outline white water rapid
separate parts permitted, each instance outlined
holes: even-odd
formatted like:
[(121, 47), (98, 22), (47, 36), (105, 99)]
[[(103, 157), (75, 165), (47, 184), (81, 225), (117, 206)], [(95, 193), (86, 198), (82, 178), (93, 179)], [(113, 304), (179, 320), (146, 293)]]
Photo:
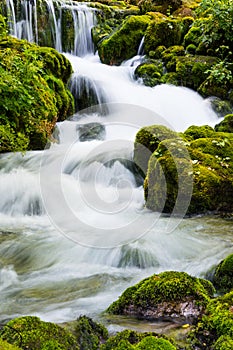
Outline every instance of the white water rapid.
[[(132, 161), (134, 136), (141, 126), (159, 123), (181, 131), (190, 125), (215, 124), (218, 119), (208, 103), (196, 93), (186, 88), (163, 85), (153, 88), (145, 87), (133, 79), (133, 72), (142, 56), (137, 56), (119, 67), (112, 67), (101, 64), (97, 55), (92, 54), (93, 48), (88, 31), (81, 26), (90, 26), (88, 6), (68, 3), (76, 20), (75, 52), (66, 54), (73, 66), (75, 72), (69, 85), (76, 98), (77, 113), (69, 120), (58, 124), (55, 136), (59, 141), (44, 151), (10, 154), (1, 154), (0, 159), (0, 289), (1, 321), (22, 315), (37, 315), (44, 320), (62, 322), (75, 319), (82, 313), (96, 318), (127, 287), (147, 276), (166, 270), (180, 270), (198, 276), (203, 276), (233, 249), (232, 224), (225, 220), (209, 216), (183, 219), (175, 217), (168, 218), (144, 209), (142, 181)], [(101, 105), (82, 112), (79, 107), (83, 94)], [(55, 42), (59, 47), (59, 21), (53, 17), (53, 1), (45, 0), (50, 6), (50, 15), (56, 23), (54, 27)], [(12, 35), (18, 35), (15, 13), (11, 9)], [(25, 28), (30, 28), (32, 18), (27, 16)], [(25, 34), (26, 38), (36, 40), (36, 35)], [(12, 7), (14, 3), (10, 0), (8, 4)]]

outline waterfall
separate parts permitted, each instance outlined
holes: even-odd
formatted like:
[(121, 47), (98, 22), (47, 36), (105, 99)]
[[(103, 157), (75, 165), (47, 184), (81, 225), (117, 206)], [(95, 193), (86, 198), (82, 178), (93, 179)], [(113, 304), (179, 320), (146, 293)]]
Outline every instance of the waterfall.
[(10, 33), (10, 35), (17, 37), (17, 25), (15, 13), (14, 4), (14, 0), (6, 0), (7, 11), (8, 17), (8, 22)]
[[(66, 39), (64, 33), (66, 29), (66, 22), (63, 20), (67, 11), (71, 14), (72, 21), (70, 30), (74, 29), (74, 35), (73, 42), (70, 48), (66, 51), (81, 57), (94, 52), (94, 46), (92, 41), (91, 32), (92, 27), (96, 24), (96, 18), (95, 14), (96, 10), (88, 6), (84, 3), (78, 3), (71, 0), (61, 1), (63, 0), (44, 0), (41, 2), (37, 2), (37, 0), (20, 0), (20, 10), (16, 11), (15, 5), (13, 0), (6, 0), (7, 11), (8, 15), (8, 23), (10, 30), (10, 34), (20, 39), (25, 39), (31, 42), (35, 42), (44, 46), (52, 46), (61, 53), (63, 50), (63, 46), (66, 46)], [(38, 31), (38, 21), (40, 21), (40, 25), (43, 25), (45, 33)]]

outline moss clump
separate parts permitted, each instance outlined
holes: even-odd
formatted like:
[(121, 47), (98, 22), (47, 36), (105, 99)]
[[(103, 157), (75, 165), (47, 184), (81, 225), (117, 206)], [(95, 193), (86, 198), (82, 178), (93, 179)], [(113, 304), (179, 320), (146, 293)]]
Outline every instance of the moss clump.
[(201, 138), (206, 138), (211, 137), (215, 135), (215, 132), (213, 128), (208, 125), (199, 126), (195, 126), (193, 125), (189, 127), (184, 133), (185, 136), (189, 141), (194, 140)]
[(49, 322), (45, 322), (41, 321), (38, 317), (28, 316), (17, 318), (8, 322), (1, 332), (1, 338), (5, 340), (10, 343), (20, 347), (24, 349), (43, 350), (52, 350), (56, 349), (63, 350), (78, 350), (79, 348), (77, 342), (72, 334), (63, 328), (59, 326)]
[(29, 149), (43, 149), (47, 142), (57, 120), (63, 120), (73, 113), (74, 109), (73, 98), (65, 85), (72, 71), (71, 65), (65, 57), (52, 48), (40, 48), (34, 44), (31, 44), (25, 41), (9, 37), (4, 37), (0, 42), (0, 57), (1, 61), (0, 66), (1, 113), (0, 117), (1, 125), (0, 131), (1, 137), (0, 152), (13, 151), (21, 151)]
[(219, 349), (224, 350), (229, 347), (224, 348), (224, 342), (228, 347), (233, 338), (233, 314), (232, 310), (233, 302), (233, 291), (221, 297), (217, 298), (210, 301), (207, 306), (205, 313), (199, 321), (196, 327), (190, 335), (190, 337), (193, 348), (198, 349), (203, 349), (203, 343), (206, 349)]
[(216, 268), (213, 279), (213, 283), (217, 291), (224, 292), (228, 292), (233, 289), (233, 254), (230, 255), (220, 262)]
[(208, 75), (208, 71), (215, 65), (218, 60), (217, 58), (208, 56), (194, 56), (176, 57), (176, 65), (175, 70), (177, 74), (177, 77), (181, 85), (197, 90), (201, 83), (206, 79)]
[(180, 21), (168, 18), (164, 19), (161, 19), (152, 21), (149, 25), (145, 33), (145, 53), (149, 53), (151, 51), (155, 50), (158, 46), (163, 45), (167, 48), (174, 45), (178, 45), (181, 43), (182, 31)]
[(12, 345), (1, 339), (0, 340), (0, 350), (20, 350), (20, 348), (16, 346)]
[(161, 78), (163, 74), (163, 65), (161, 61), (157, 59), (157, 61), (145, 63), (140, 64), (136, 69), (134, 74), (136, 79), (141, 78), (144, 84), (144, 85), (152, 87), (160, 83)]
[(157, 148), (160, 142), (166, 139), (175, 138), (179, 137), (177, 133), (162, 125), (155, 125), (141, 128), (136, 135), (135, 143), (134, 148), (134, 161), (141, 171), (145, 177), (147, 170), (148, 166), (148, 162), (151, 155)]
[(219, 124), (215, 125), (215, 130), (219, 132), (224, 132), (233, 133), (233, 114), (228, 114), (230, 115), (226, 115), (224, 118)]
[(99, 349), (99, 347), (100, 343), (101, 343), (108, 338), (108, 332), (106, 328), (102, 325), (93, 321), (92, 319), (86, 316), (80, 316), (77, 321), (77, 323), (75, 327), (74, 333), (80, 347), (80, 350), (88, 350), (90, 349), (95, 350)]
[(221, 336), (221, 338), (220, 336), (216, 342), (215, 342), (213, 346), (213, 350), (232, 350), (233, 348), (233, 338), (229, 336)]
[(118, 333), (114, 336), (110, 337), (105, 344), (101, 345), (100, 349), (103, 350), (142, 350), (156, 349), (159, 350), (173, 350), (177, 349), (172, 340), (170, 342), (164, 335), (159, 335), (155, 333), (138, 333), (134, 331), (130, 330), (125, 330)]
[[(168, 271), (150, 277), (143, 280), (137, 284), (125, 290), (118, 300), (111, 304), (107, 311), (108, 312), (113, 314), (130, 315), (141, 318), (150, 319), (166, 318), (175, 319), (185, 319), (190, 318), (190, 322), (203, 312), (205, 306), (209, 299), (209, 287), (206, 289), (203, 282), (199, 279), (191, 276), (183, 272)], [(185, 310), (188, 304), (189, 306), (189, 311)]]
[(146, 15), (141, 16), (131, 16), (125, 19), (119, 29), (114, 32), (107, 38), (102, 41), (99, 45), (98, 51), (102, 62), (107, 64), (114, 65), (112, 64), (119, 65), (123, 61), (132, 57), (136, 54), (141, 40), (148, 25), (150, 21), (150, 17)]

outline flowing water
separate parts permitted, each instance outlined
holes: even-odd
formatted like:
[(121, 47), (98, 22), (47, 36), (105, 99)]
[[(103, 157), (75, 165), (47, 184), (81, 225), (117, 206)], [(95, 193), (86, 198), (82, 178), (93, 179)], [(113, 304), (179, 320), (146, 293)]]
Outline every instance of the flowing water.
[[(83, 313), (98, 318), (106, 308), (124, 289), (149, 275), (167, 270), (185, 271), (196, 276), (204, 276), (223, 258), (232, 252), (233, 243), (232, 222), (212, 216), (201, 216), (183, 219), (173, 216), (169, 218), (145, 209), (144, 204), (142, 181), (132, 160), (135, 134), (141, 126), (159, 123), (181, 131), (190, 125), (215, 124), (217, 119), (208, 102), (202, 99), (197, 93), (185, 88), (163, 85), (153, 88), (145, 87), (133, 79), (133, 71), (142, 58), (140, 54), (119, 67), (112, 67), (101, 64), (97, 55), (93, 54), (89, 39), (90, 14), (85, 5), (69, 4), (81, 29), (82, 35), (76, 34), (76, 52), (66, 54), (73, 66), (75, 72), (69, 85), (76, 99), (76, 113), (70, 120), (57, 124), (54, 137), (58, 140), (44, 151), (28, 152), (24, 154), (3, 154), (0, 158), (0, 289), (1, 321), (21, 315), (38, 315), (44, 320), (62, 322), (75, 319)], [(79, 103), (84, 96), (101, 105), (80, 111)], [(51, 0), (45, 0), (50, 6), (51, 18), (55, 19)], [(58, 23), (55, 27), (58, 38), (60, 29)], [(17, 28), (17, 23), (12, 23), (12, 28)], [(11, 19), (16, 18), (12, 10)], [(29, 15), (27, 27), (31, 25)]]

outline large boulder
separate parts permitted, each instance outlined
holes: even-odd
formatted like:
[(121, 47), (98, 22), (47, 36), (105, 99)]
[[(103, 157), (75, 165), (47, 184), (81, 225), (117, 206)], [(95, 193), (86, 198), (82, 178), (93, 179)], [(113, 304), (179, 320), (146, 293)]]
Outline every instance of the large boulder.
[(70, 62), (62, 55), (52, 48), (41, 48), (34, 44), (8, 36), (4, 36), (0, 38), (0, 70), (1, 76), (0, 81), (1, 99), (0, 104), (1, 108), (0, 125), (1, 147), (0, 152), (11, 151), (21, 151), (29, 149), (43, 149), (48, 141), (50, 136), (57, 121), (62, 120), (73, 114), (74, 108), (73, 97), (67, 87), (67, 82), (72, 72), (72, 68)]
[(150, 17), (146, 15), (140, 16), (131, 16), (125, 19), (120, 27), (115, 31), (108, 37), (106, 38), (99, 44), (98, 49), (101, 61), (106, 64), (115, 65), (119, 65), (123, 61), (128, 59), (136, 55), (141, 40), (150, 21)]
[[(182, 134), (175, 133), (171, 130), (165, 134), (162, 140), (160, 136), (155, 143), (155, 136), (147, 131), (148, 127), (141, 129), (136, 137), (135, 156), (134, 154), (135, 161), (143, 170), (147, 169), (146, 163), (148, 160), (148, 168), (144, 186), (147, 208), (156, 211), (170, 213), (175, 209), (176, 214), (184, 215), (186, 212), (190, 214), (203, 213), (210, 211), (232, 212), (233, 208), (233, 137), (232, 133), (221, 132), (217, 132), (212, 128), (208, 126), (191, 126)], [(151, 126), (150, 129), (152, 130), (159, 126)]]
[(183, 322), (194, 322), (203, 312), (210, 296), (212, 296), (214, 290), (210, 282), (191, 276), (184, 272), (167, 271), (162, 273), (153, 275), (143, 280), (137, 284), (125, 290), (118, 300), (112, 303), (106, 311), (113, 314), (132, 316), (143, 319), (168, 319)]

